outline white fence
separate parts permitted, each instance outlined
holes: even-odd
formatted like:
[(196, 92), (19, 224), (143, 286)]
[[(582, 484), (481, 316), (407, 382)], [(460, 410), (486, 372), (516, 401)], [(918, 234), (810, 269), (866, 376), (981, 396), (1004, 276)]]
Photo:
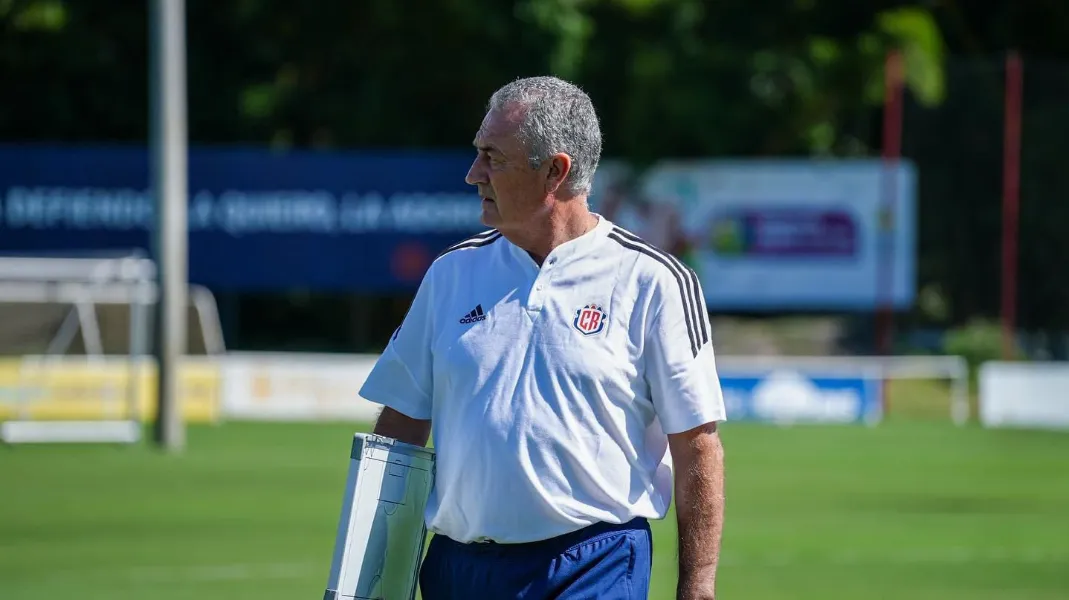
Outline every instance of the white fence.
[(981, 367), (979, 375), (979, 409), (981, 423), (986, 427), (1006, 427), (1060, 429), (1069, 429), (1069, 363), (1041, 362), (1036, 363), (988, 362)]
[[(757, 357), (719, 356), (718, 369), (730, 420), (755, 420), (779, 422), (874, 423), (883, 418), (883, 381), (906, 379), (938, 379), (949, 381), (950, 415), (959, 424), (968, 419), (968, 370), (960, 357), (825, 358), (817, 357)], [(359, 397), (358, 392), (379, 355), (353, 354), (247, 353), (233, 352), (217, 356), (189, 357), (179, 369), (183, 414), (191, 422), (215, 422), (223, 420), (335, 421), (367, 422), (376, 416), (381, 407)], [(35, 362), (29, 379), (26, 360), (0, 361), (0, 420), (99, 419), (118, 417), (103, 414), (107, 398), (121, 391), (137, 394), (129, 404), (140, 418), (151, 418), (155, 408), (154, 364), (145, 364), (132, 369), (126, 358), (49, 357), (45, 362)]]
[[(922, 379), (949, 381), (950, 415), (958, 425), (969, 420), (968, 367), (961, 357), (760, 357), (720, 356), (717, 361), (730, 419), (739, 420), (732, 412), (759, 419), (834, 422), (873, 422), (883, 415), (868, 410), (874, 405), (883, 408), (882, 383), (889, 380)], [(359, 397), (358, 392), (379, 355), (373, 354), (229, 353), (217, 356), (186, 358), (180, 369), (183, 414), (190, 422), (217, 422), (225, 420), (336, 421), (365, 422), (375, 418), (380, 407)], [(155, 408), (154, 366), (149, 360), (132, 365), (127, 357), (28, 357), (0, 359), (0, 422), (74, 420), (82, 423), (127, 417), (114, 411), (130, 409), (132, 418), (152, 418)], [(984, 426), (1069, 429), (1069, 363), (1014, 363), (992, 362), (982, 365), (979, 375), (979, 420)], [(134, 394), (133, 401), (115, 401), (127, 394)], [(847, 405), (856, 404), (856, 415)]]

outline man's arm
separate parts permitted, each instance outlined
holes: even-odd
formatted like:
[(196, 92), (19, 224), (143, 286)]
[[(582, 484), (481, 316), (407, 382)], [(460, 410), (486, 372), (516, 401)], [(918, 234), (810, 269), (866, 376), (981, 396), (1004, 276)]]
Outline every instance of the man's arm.
[(715, 579), (719, 556), (724, 516), (723, 447), (714, 422), (680, 433), (669, 435), (669, 444), (675, 471), (675, 489), (678, 535), (679, 568), (677, 590), (677, 600), (712, 600), (715, 596)]
[(434, 325), (432, 308), (433, 304), (432, 274), (430, 270), (421, 283), (405, 318), (395, 331), (358, 392), (360, 396), (384, 407), (377, 419), (373, 433), (419, 446), (425, 446), (429, 438), (433, 401), (433, 359), (431, 347)]
[(707, 600), (713, 597), (723, 518), (724, 493), (723, 482), (723, 452), (716, 424), (727, 418), (711, 340), (711, 328), (700, 283), (695, 272), (672, 258), (674, 277), (666, 270), (660, 271), (661, 278), (656, 280), (647, 336), (646, 373), (655, 410), (668, 440), (674, 468), (675, 484), (674, 492), (679, 532), (679, 567), (677, 592), (680, 600)]
[(385, 407), (378, 418), (373, 433), (418, 446), (425, 446), (429, 438), (431, 427), (431, 421), (411, 418), (389, 407)]

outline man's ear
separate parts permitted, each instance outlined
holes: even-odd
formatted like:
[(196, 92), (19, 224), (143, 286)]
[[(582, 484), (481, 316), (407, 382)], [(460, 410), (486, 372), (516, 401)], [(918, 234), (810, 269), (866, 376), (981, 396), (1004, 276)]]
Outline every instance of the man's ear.
[(552, 193), (557, 191), (563, 184), (570, 173), (571, 167), (571, 157), (561, 152), (550, 157), (546, 174), (546, 189), (547, 193)]

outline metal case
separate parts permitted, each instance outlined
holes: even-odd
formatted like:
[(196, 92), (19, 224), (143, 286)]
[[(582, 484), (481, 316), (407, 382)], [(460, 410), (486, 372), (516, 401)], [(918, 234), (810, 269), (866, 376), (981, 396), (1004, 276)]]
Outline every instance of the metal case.
[(429, 448), (416, 446), (378, 435), (357, 433), (353, 438), (351, 457), (325, 600), (413, 600), (416, 594), (420, 564), (427, 533), (424, 511), (433, 482), (435, 467), (435, 452)]

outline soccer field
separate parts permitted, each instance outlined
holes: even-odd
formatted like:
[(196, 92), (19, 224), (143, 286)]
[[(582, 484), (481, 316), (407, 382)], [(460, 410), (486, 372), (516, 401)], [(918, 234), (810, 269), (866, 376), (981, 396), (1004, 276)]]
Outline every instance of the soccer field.
[[(958, 429), (944, 424), (890, 423), (874, 428), (848, 426), (781, 428), (733, 423), (723, 431), (727, 455), (728, 506), (718, 597), (756, 599), (1063, 599), (1069, 597), (1069, 434)], [(162, 456), (147, 447), (57, 446), (0, 447), (0, 599), (39, 600), (62, 597), (83, 600), (253, 600), (322, 598), (348, 459), (352, 425), (232, 424), (190, 428), (188, 453), (179, 457)], [(652, 599), (672, 599), (674, 582), (674, 522), (655, 523), (655, 567)]]

